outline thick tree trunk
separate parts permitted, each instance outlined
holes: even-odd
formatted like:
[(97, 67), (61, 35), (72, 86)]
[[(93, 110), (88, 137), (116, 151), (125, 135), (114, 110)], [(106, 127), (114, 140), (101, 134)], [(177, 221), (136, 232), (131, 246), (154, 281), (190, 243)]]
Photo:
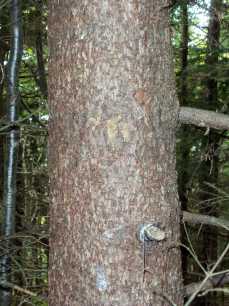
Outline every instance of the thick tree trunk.
[[(114, 0), (79, 0), (69, 1), (49, 0), (49, 41), (51, 53), (49, 72), (50, 139), (49, 146), (49, 159), (51, 188), (50, 235), (50, 267), (49, 278), (50, 288), (49, 305), (92, 306), (121, 306), (172, 305), (167, 301), (168, 297), (180, 306), (183, 302), (180, 250), (175, 247), (180, 238), (180, 212), (177, 193), (175, 163), (175, 131), (178, 109), (171, 59), (170, 32), (168, 21), (167, 1), (155, 0), (120, 1)], [(145, 226), (149, 223), (161, 229), (156, 240), (141, 242), (146, 235)], [(152, 238), (152, 233), (147, 235)]]

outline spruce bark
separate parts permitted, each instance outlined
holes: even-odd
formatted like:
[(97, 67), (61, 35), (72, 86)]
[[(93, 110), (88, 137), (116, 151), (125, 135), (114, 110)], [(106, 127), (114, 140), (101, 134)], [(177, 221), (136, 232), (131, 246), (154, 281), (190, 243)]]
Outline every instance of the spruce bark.
[[(50, 53), (49, 76), (49, 107), (50, 111), (49, 138), (49, 159), (51, 191), (50, 228), (49, 306), (97, 306), (120, 305), (124, 306), (169, 305), (168, 297), (179, 305), (183, 305), (181, 264), (180, 251), (176, 244), (180, 241), (180, 210), (177, 193), (175, 163), (175, 132), (179, 108), (175, 90), (168, 18), (167, 1), (155, 0), (118, 1), (114, 0), (76, 0), (69, 1), (49, 0), (49, 41)], [(141, 229), (148, 223), (158, 227), (166, 236), (156, 241), (141, 242)]]

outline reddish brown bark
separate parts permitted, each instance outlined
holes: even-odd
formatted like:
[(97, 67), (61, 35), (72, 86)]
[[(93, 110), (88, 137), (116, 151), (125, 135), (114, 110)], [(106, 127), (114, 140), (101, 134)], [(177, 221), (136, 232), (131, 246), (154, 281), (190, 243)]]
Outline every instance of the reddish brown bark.
[[(180, 212), (177, 196), (174, 147), (176, 121), (178, 110), (171, 60), (170, 33), (168, 22), (167, 1), (155, 0), (103, 0), (79, 0), (69, 1), (49, 0), (49, 43), (51, 51), (49, 71), (50, 139), (51, 208), (50, 215), (51, 230), (50, 235), (50, 270), (49, 277), (50, 287), (49, 306), (94, 306), (117, 306), (171, 305), (162, 294), (167, 295), (179, 305), (182, 305), (182, 282), (180, 253), (178, 249), (170, 247), (179, 241), (179, 219)], [(147, 221), (157, 225), (165, 232), (166, 238), (160, 242), (150, 243), (144, 258), (143, 245), (137, 238), (139, 227)]]

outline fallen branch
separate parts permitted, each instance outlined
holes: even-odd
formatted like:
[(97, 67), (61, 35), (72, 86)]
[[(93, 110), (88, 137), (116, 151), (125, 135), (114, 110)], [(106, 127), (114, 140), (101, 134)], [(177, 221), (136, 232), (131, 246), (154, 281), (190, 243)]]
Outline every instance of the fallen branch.
[(212, 111), (210, 111), (199, 109), (188, 107), (182, 107), (180, 108), (179, 117), (179, 121), (184, 124), (192, 124), (201, 127), (212, 128), (216, 129), (229, 130), (229, 116), (224, 114), (219, 113)]
[(215, 226), (225, 228), (223, 229), (229, 230), (229, 221), (224, 219), (213, 217), (215, 216), (209, 216), (200, 214), (192, 213), (185, 211), (183, 211), (183, 221), (194, 224), (202, 224)]

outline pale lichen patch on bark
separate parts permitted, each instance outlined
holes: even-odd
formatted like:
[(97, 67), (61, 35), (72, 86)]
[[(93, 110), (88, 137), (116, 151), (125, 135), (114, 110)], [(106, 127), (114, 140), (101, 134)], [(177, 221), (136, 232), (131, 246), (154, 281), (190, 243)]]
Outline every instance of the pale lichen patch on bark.
[(91, 117), (88, 119), (88, 128), (92, 128), (90, 129), (94, 130), (102, 123), (101, 116), (99, 113), (97, 116)]
[(129, 124), (127, 123), (122, 122), (120, 125), (120, 130), (122, 135), (125, 142), (129, 142), (130, 141), (130, 137)]
[(119, 123), (122, 118), (121, 115), (119, 115), (117, 116), (112, 118), (108, 120), (107, 121), (106, 126), (107, 124), (107, 131), (108, 139), (111, 144), (114, 144), (114, 142), (118, 133), (119, 128), (118, 127)]
[(108, 283), (107, 276), (105, 270), (105, 269), (102, 265), (98, 265), (96, 268), (96, 287), (99, 291), (103, 292), (104, 291), (108, 288)]

